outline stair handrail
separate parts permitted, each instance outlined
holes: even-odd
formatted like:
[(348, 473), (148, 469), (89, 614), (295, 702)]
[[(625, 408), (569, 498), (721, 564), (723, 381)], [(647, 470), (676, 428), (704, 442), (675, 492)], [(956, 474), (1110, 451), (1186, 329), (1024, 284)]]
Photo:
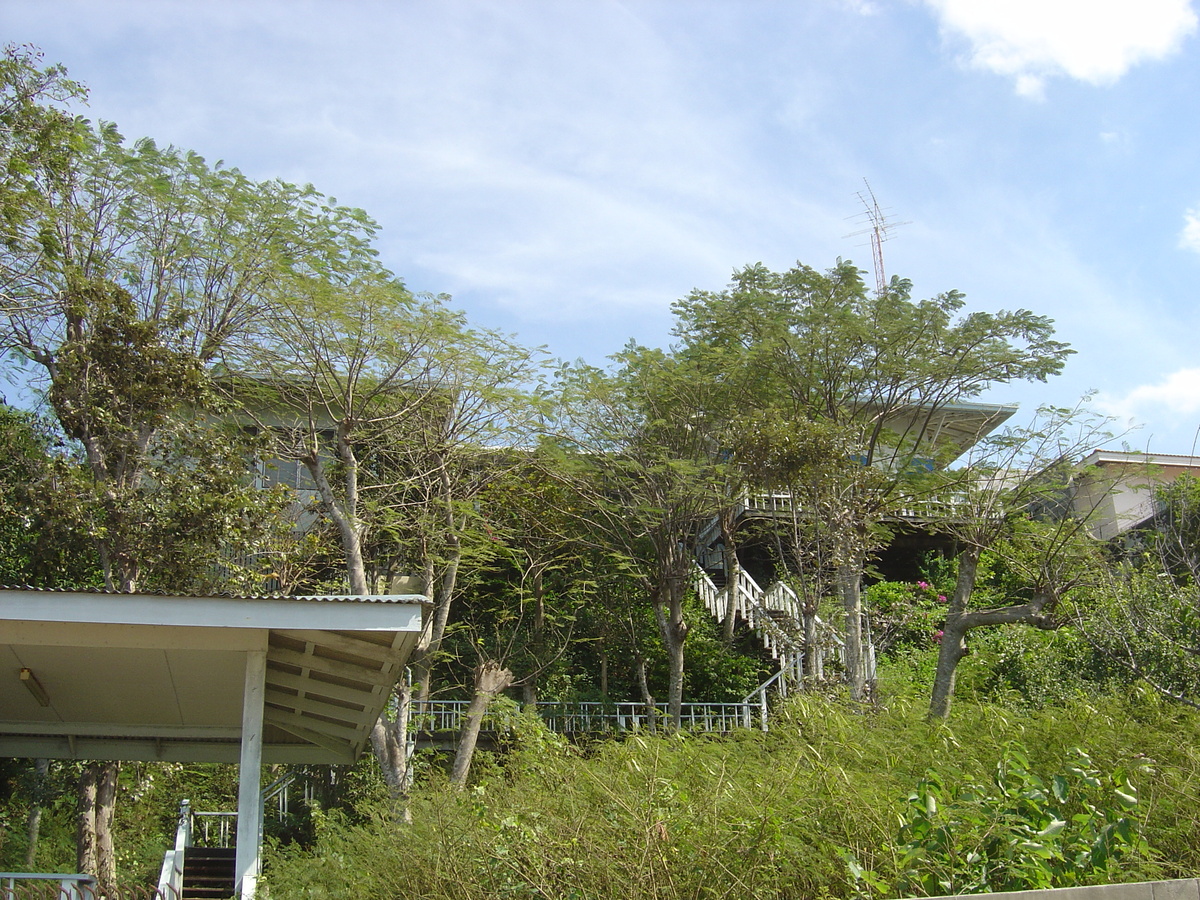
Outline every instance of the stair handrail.
[(793, 680), (798, 681), (801, 675), (796, 666), (797, 658), (791, 666), (786, 665), (756, 688), (741, 701), (745, 711), (745, 727), (752, 727), (752, 710), (757, 710), (759, 714), (759, 727), (764, 732), (768, 731), (769, 695), (772, 691), (781, 698), (786, 698), (789, 691), (789, 682)]
[[(739, 599), (744, 598), (747, 602), (740, 608), (748, 625), (760, 635), (766, 648), (771, 651), (774, 657), (778, 659), (781, 649), (785, 655), (802, 654), (803, 648), (789, 633), (773, 620), (759, 600), (763, 592), (750, 574), (739, 569), (736, 588)], [(713, 615), (723, 619), (725, 611), (719, 600), (731, 586), (726, 585), (725, 591), (718, 589), (709, 576), (698, 563), (693, 563), (695, 579), (698, 591)]]
[[(174, 846), (165, 852), (158, 883), (159, 896), (165, 900), (177, 900), (182, 894), (182, 882), (186, 848), (193, 846), (194, 819), (198, 817), (219, 819), (218, 840), (223, 846), (227, 842), (231, 831), (230, 824), (237, 819), (237, 811), (220, 811), (210, 812), (192, 811), (190, 799), (183, 799), (181, 803)], [(287, 772), (260, 792), (260, 808), (265, 810), (268, 802), (280, 797), (279, 811), (281, 816), (288, 812), (287, 790), (296, 778), (295, 772)], [(262, 839), (263, 822), (260, 822), (260, 842)], [(206, 827), (205, 836), (207, 841), (208, 835)]]
[(269, 785), (260, 792), (260, 807), (265, 810), (270, 801), (278, 798), (280, 802), (277, 806), (280, 816), (286, 815), (289, 810), (289, 796), (288, 789), (296, 779), (296, 774), (292, 772), (287, 772)]
[(181, 896), (185, 849), (191, 842), (192, 817), (189, 799), (183, 799), (181, 803), (174, 846), (165, 852), (158, 884), (159, 895), (164, 898), (177, 898)]

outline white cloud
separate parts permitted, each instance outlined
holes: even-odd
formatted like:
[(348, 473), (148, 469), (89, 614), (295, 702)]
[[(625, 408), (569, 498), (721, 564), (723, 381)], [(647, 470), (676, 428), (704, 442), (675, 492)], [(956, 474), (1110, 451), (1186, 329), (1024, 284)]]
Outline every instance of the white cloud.
[(1157, 383), (1140, 385), (1121, 395), (1102, 393), (1097, 395), (1096, 404), (1101, 410), (1122, 420), (1145, 420), (1152, 417), (1161, 420), (1171, 417), (1190, 417), (1200, 414), (1200, 368), (1185, 368), (1173, 372)]
[(1047, 77), (1063, 75), (1095, 85), (1111, 84), (1123, 76), (1131, 67), (1143, 61), (1161, 59), (1177, 51), (1184, 39), (1196, 31), (1197, 19), (1189, 0), (1107, 0), (1103, 4), (1090, 0), (924, 0), (937, 14), (943, 35), (964, 38), (969, 43), (971, 64), (1014, 79), (1018, 94), (1040, 100)]
[(1179, 247), (1185, 249), (1200, 253), (1200, 209), (1194, 208), (1188, 210), (1185, 214), (1185, 223), (1179, 238)]

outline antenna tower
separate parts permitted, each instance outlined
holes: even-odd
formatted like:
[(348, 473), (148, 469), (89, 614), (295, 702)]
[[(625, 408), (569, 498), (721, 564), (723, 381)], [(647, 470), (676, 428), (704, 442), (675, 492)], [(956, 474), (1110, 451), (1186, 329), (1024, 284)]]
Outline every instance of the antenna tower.
[(850, 234), (846, 237), (870, 236), (877, 293), (881, 295), (885, 293), (887, 288), (887, 280), (885, 272), (882, 244), (891, 237), (891, 231), (910, 222), (889, 222), (884, 210), (879, 204), (868, 181), (864, 178), (865, 191), (858, 191), (857, 196), (864, 208), (864, 212), (850, 218), (869, 223), (868, 227)]

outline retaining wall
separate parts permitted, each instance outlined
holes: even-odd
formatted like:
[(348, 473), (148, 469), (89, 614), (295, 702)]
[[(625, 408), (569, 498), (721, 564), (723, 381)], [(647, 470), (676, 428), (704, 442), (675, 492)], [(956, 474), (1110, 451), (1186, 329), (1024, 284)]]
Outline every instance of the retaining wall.
[[(993, 893), (979, 896), (992, 900), (1200, 900), (1200, 879), (1182, 879), (1176, 880), (1091, 886), (1045, 890)], [(948, 900), (948, 898), (932, 898), (932, 900)], [(962, 900), (960, 895), (954, 900)]]

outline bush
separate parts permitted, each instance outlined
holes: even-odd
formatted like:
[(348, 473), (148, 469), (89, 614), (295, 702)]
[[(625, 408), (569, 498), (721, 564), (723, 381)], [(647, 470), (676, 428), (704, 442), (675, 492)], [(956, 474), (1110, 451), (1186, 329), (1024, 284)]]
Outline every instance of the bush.
[(1030, 771), (1028, 752), (1015, 741), (1006, 747), (989, 784), (976, 784), (958, 774), (930, 769), (908, 796), (896, 843), (887, 848), (894, 854), (899, 875), (890, 884), (848, 859), (851, 875), (861, 888), (869, 887), (886, 896), (928, 896), (1058, 888), (1120, 880), (1126, 856), (1148, 861), (1150, 849), (1141, 834), (1145, 810), (1123, 768), (1104, 775), (1084, 752), (1076, 749), (1061, 772), (1046, 780)]
[[(313, 852), (294, 850), (274, 857), (267, 879), (275, 897), (485, 899), (494, 897), (657, 898), (736, 896), (747, 898), (847, 897), (855, 890), (846, 873), (846, 853), (899, 892), (908, 845), (920, 840), (915, 794), (970, 825), (963, 837), (996, 858), (1000, 851), (987, 845), (985, 820), (1008, 822), (1009, 867), (992, 866), (998, 885), (1013, 872), (1044, 868), (1037, 848), (1011, 843), (1048, 815), (1068, 825), (1043, 839), (1059, 878), (1124, 880), (1192, 875), (1200, 868), (1200, 764), (1193, 746), (1197, 715), (1138, 696), (1087, 702), (1077, 699), (1040, 710), (960, 702), (951, 726), (925, 722), (925, 694), (895, 695), (887, 708), (865, 708), (834, 698), (801, 696), (779, 711), (768, 734), (749, 730), (722, 738), (698, 735), (648, 736), (597, 743), (583, 752), (541, 738), (498, 758), (499, 765), (463, 793), (435, 778), (415, 791), (406, 825), (387, 804), (360, 809), (364, 822), (325, 817)], [(1112, 791), (1123, 789), (1122, 772), (1137, 772), (1139, 833), (1162, 857), (1151, 856), (1119, 819), (1129, 815)], [(1111, 825), (1112, 848), (1128, 833), (1124, 854), (1095, 855), (1095, 840)], [(1069, 781), (1065, 802), (1054, 796), (1055, 780), (1036, 773), (1056, 773)], [(1041, 778), (1043, 799), (1021, 798), (1036, 787)], [(1005, 818), (1014, 804), (1025, 818)], [(903, 838), (897, 835), (897, 821), (908, 823)], [(1093, 855), (1079, 864), (1085, 844)]]

